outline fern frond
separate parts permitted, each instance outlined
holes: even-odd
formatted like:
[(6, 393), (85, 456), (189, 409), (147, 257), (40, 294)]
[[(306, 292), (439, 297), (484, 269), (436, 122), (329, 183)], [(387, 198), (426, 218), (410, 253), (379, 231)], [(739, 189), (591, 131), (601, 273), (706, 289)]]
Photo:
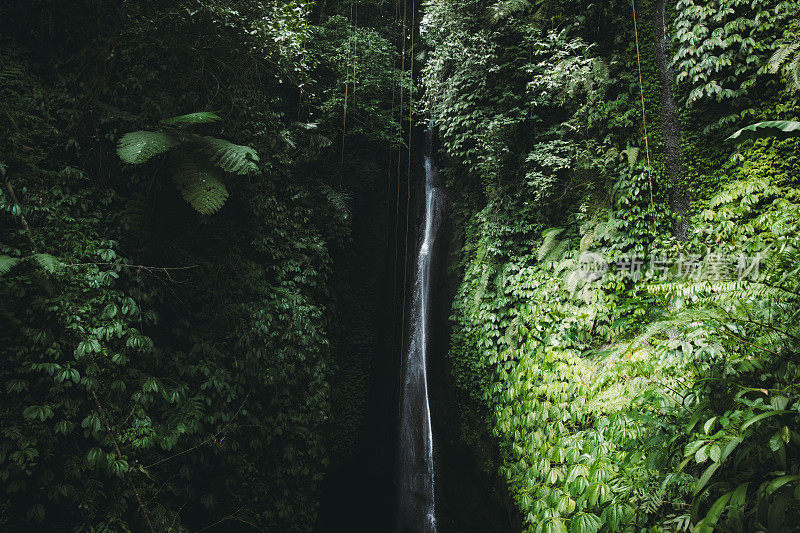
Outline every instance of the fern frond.
[(564, 286), (571, 296), (575, 293), (578, 288), (585, 282), (585, 274), (578, 270), (572, 270), (566, 277), (564, 282)]
[(638, 161), (640, 153), (640, 148), (629, 145), (621, 153), (626, 155), (630, 169), (634, 167)]
[(777, 73), (786, 62), (792, 54), (796, 52), (800, 46), (800, 40), (798, 42), (782, 45), (776, 50), (769, 60), (767, 66), (767, 70), (773, 74)]
[(258, 171), (258, 165), (259, 157), (254, 149), (248, 146), (241, 145), (237, 145), (225, 140), (213, 137), (202, 137), (200, 148), (209, 158), (213, 163), (225, 171), (242, 175)]
[(4, 255), (0, 255), (0, 276), (7, 274), (9, 272), (23, 260), (20, 258), (15, 258), (10, 256)]
[(184, 199), (198, 212), (205, 215), (209, 215), (219, 211), (229, 196), (228, 191), (221, 179), (221, 177), (216, 169), (200, 164), (197, 160), (185, 157), (174, 167), (173, 178)]
[(177, 116), (161, 120), (160, 123), (164, 125), (173, 126), (186, 126), (190, 125), (215, 122), (222, 119), (214, 112), (196, 112), (188, 114)]
[(61, 262), (55, 257), (49, 254), (39, 253), (31, 256), (30, 259), (36, 262), (42, 269), (48, 273), (53, 273), (57, 271), (61, 266)]
[(318, 189), (320, 193), (331, 207), (345, 219), (349, 218), (351, 214), (350, 207), (350, 203), (352, 199), (351, 195), (343, 191), (339, 191), (328, 185), (320, 183)]
[(148, 211), (148, 203), (145, 195), (141, 191), (133, 194), (126, 204), (122, 218), (124, 226), (126, 230), (132, 230), (138, 235), (146, 234), (147, 222), (150, 218)]
[(180, 142), (174, 136), (166, 132), (142, 131), (136, 131), (125, 134), (120, 140), (117, 147), (117, 152), (119, 156), (124, 162), (132, 164), (140, 164), (155, 156), (163, 153), (177, 146)]
[(493, 22), (497, 22), (507, 17), (508, 16), (523, 13), (532, 7), (531, 3), (527, 0), (503, 0), (491, 6), (492, 18)]
[(715, 208), (736, 202), (741, 198), (752, 197), (757, 195), (764, 196), (770, 195), (774, 196), (780, 194), (780, 189), (771, 184), (770, 181), (764, 178), (749, 178), (745, 180), (737, 180), (728, 184), (710, 200), (710, 207)]
[(553, 251), (557, 249), (560, 242), (556, 238), (565, 230), (562, 228), (551, 228), (544, 231), (543, 234), (544, 240), (537, 253), (537, 260), (541, 261), (553, 255)]
[(791, 76), (793, 84), (793, 88), (796, 90), (800, 90), (800, 53), (797, 53), (794, 58), (787, 68)]
[(7, 274), (18, 265), (28, 262), (34, 263), (43, 270), (48, 273), (54, 273), (60, 268), (61, 262), (55, 257), (48, 254), (39, 253), (29, 256), (16, 258), (5, 255), (0, 256), (0, 276)]
[(324, 135), (312, 135), (310, 138), (310, 144), (312, 148), (319, 150), (326, 148), (332, 145), (332, 142), (330, 138)]

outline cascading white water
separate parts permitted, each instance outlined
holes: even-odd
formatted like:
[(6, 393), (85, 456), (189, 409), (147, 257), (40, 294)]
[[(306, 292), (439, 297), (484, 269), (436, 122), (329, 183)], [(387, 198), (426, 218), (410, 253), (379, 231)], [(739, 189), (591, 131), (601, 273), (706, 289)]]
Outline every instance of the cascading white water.
[(404, 359), (400, 419), (398, 485), (399, 490), (398, 531), (405, 533), (436, 533), (434, 492), (434, 472), (433, 437), (428, 389), (427, 368), (430, 299), (431, 289), (432, 254), (441, 218), (442, 191), (436, 187), (436, 168), (433, 161), (431, 135), (429, 128), (424, 158), (425, 176), (425, 213), (422, 238), (418, 253), (410, 314), (409, 338)]

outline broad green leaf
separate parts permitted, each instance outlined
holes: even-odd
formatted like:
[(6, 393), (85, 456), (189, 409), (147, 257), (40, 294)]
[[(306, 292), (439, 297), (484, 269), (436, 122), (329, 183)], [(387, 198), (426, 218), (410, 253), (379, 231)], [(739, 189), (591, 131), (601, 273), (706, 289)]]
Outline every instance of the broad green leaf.
[(765, 490), (765, 494), (768, 496), (783, 486), (789, 483), (800, 480), (800, 475), (785, 475), (775, 479), (771, 482), (769, 484)]
[(721, 450), (720, 446), (716, 444), (712, 444), (709, 448), (708, 455), (711, 460), (715, 462), (720, 462), (721, 454)]
[(132, 164), (140, 164), (145, 162), (155, 156), (163, 153), (177, 146), (180, 142), (172, 135), (165, 132), (141, 131), (136, 131), (125, 134), (120, 140), (117, 147), (117, 152), (119, 156), (124, 162)]
[(730, 507), (732, 510), (736, 510), (740, 511), (744, 510), (747, 487), (751, 483), (747, 482), (739, 485), (733, 492), (730, 501)]
[(784, 139), (800, 137), (800, 122), (783, 120), (776, 121), (766, 121), (753, 124), (739, 130), (730, 136), (727, 140), (737, 140), (741, 141), (749, 139), (753, 139), (773, 137), (780, 139)]
[(733, 493), (731, 492), (722, 496), (716, 501), (702, 521), (696, 525), (692, 533), (713, 533), (715, 528), (714, 527), (718, 521)]
[(749, 427), (755, 423), (768, 417), (776, 415), (781, 414), (791, 413), (791, 411), (785, 410), (781, 410), (777, 411), (770, 411), (762, 413), (753, 417), (749, 419), (741, 425), (740, 431), (743, 432)]
[(720, 457), (719, 462), (721, 463), (725, 461), (726, 459), (732, 452), (742, 441), (742, 437), (736, 437), (728, 442), (725, 446)]
[(693, 494), (697, 495), (703, 488), (708, 482), (712, 475), (713, 475), (720, 465), (721, 464), (715, 462), (708, 466), (698, 481), (694, 489)]
[(173, 117), (161, 120), (161, 124), (175, 126), (181, 126), (215, 122), (222, 119), (214, 112), (196, 112), (192, 113)]
[(570, 523), (569, 533), (596, 533), (600, 528), (602, 524), (601, 520), (597, 515), (590, 513), (579, 513), (573, 517)]

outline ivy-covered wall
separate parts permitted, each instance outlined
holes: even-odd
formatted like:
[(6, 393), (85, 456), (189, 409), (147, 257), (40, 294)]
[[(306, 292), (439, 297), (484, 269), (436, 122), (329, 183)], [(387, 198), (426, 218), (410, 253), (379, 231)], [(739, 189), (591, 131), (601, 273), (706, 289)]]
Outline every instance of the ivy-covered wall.
[[(457, 196), (454, 218), (460, 243), (450, 356), (462, 407), (478, 423), (464, 430), (463, 440), (474, 443), (485, 426), (495, 437), (501, 452), (498, 467), (530, 532), (711, 530), (716, 523), (730, 531), (791, 530), (798, 509), (793, 491), (800, 477), (793, 459), (798, 451), (798, 359), (792, 323), (797, 311), (795, 274), (780, 270), (797, 252), (797, 141), (764, 140), (739, 146), (724, 141), (736, 128), (761, 119), (796, 119), (796, 94), (768, 64), (774, 51), (794, 38), (789, 23), (800, 7), (796, 2), (666, 2), (663, 24), (653, 15), (658, 2), (636, 1), (635, 19), (630, 2), (430, 2), (425, 32), (431, 50), (424, 78), (429, 109), (440, 130), (450, 190)], [(664, 85), (659, 83), (656, 46), (666, 30), (680, 130), (683, 172), (675, 182), (669, 176), (662, 128)], [(682, 240), (673, 236), (681, 218), (669, 201), (675, 189), (693, 202), (688, 233)], [(762, 252), (761, 277), (740, 280), (734, 271)], [(713, 274), (714, 258), (724, 258), (728, 272)], [(688, 257), (701, 264), (687, 274)]]

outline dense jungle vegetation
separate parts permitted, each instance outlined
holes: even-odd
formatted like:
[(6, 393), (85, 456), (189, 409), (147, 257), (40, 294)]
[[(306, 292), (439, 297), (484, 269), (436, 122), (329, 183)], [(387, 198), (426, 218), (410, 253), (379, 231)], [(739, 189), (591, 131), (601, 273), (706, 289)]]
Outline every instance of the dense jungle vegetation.
[[(437, 525), (440, 532), (787, 532), (800, 530), (800, 104), (800, 0), (348, 0), (105, 0), (5, 0), (0, 12), (0, 531), (272, 531), (392, 531), (392, 475), (399, 373), (419, 201), (421, 130), (432, 127), (450, 202), (449, 240), (439, 243), (448, 271), (439, 296), (449, 298), (449, 339), (433, 377), (456, 408), (432, 408), (438, 455), (463, 459), (472, 487), (442, 469)], [(502, 521), (476, 518), (483, 499), (503, 507)]]

